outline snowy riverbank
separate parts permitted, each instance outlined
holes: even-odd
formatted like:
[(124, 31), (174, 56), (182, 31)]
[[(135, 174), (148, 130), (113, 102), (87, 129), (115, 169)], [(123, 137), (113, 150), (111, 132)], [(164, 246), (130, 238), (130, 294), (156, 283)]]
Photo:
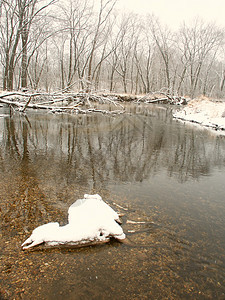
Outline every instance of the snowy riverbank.
[(180, 120), (199, 124), (199, 125), (217, 130), (225, 130), (225, 102), (223, 101), (217, 101), (198, 99), (200, 100), (191, 100), (182, 110), (178, 111), (173, 114), (173, 117)]

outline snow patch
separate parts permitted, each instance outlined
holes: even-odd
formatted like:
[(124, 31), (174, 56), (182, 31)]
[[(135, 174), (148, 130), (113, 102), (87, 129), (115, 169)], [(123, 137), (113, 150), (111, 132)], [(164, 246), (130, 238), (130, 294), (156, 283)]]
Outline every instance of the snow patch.
[(92, 195), (85, 194), (83, 199), (79, 199), (69, 207), (68, 214), (68, 224), (64, 226), (59, 226), (59, 223), (55, 222), (42, 225), (33, 230), (31, 235), (22, 245), (23, 249), (28, 249), (37, 245), (44, 243), (51, 246), (61, 245), (65, 244), (70, 245), (84, 245), (88, 243), (108, 242), (111, 237), (121, 240), (125, 239), (125, 235), (123, 232), (122, 227), (117, 223), (120, 221), (119, 216), (110, 206), (106, 204), (98, 194)]
[(193, 100), (189, 102), (188, 106), (187, 106), (181, 110), (173, 114), (173, 117), (181, 120), (199, 124), (205, 127), (212, 128), (218, 130), (225, 130), (225, 102), (216, 102), (208, 100)]

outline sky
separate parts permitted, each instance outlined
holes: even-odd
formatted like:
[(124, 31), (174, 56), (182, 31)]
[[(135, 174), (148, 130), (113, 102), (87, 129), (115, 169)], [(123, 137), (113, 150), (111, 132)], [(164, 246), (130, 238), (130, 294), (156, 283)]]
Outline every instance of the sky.
[(118, 0), (118, 5), (116, 6), (124, 11), (132, 11), (140, 14), (153, 13), (158, 16), (161, 22), (167, 25), (172, 29), (177, 29), (183, 21), (188, 22), (192, 21), (196, 16), (207, 22), (215, 22), (219, 26), (225, 27), (225, 0)]

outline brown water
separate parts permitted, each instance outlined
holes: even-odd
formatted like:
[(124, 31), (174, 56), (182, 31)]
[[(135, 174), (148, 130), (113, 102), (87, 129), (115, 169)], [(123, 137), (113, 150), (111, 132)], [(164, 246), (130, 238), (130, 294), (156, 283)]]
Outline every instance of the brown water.
[[(1, 109), (0, 126), (0, 203), (1, 223), (0, 299), (225, 299), (225, 199), (224, 195), (225, 159), (225, 138), (204, 130), (177, 122), (172, 119), (170, 109), (153, 106), (127, 107), (134, 114), (116, 116), (96, 115), (54, 115), (37, 112), (28, 112), (26, 117), (15, 113), (10, 119), (7, 109)], [(32, 251), (22, 251), (20, 245), (30, 234), (35, 227), (51, 221), (57, 221), (61, 224), (67, 223), (67, 211), (69, 206), (85, 193), (98, 193), (115, 209), (124, 214), (122, 226), (129, 240), (128, 244), (122, 244), (115, 241), (105, 245), (74, 249), (63, 248), (57, 249), (36, 248)], [(146, 222), (142, 224), (129, 224), (128, 220)]]

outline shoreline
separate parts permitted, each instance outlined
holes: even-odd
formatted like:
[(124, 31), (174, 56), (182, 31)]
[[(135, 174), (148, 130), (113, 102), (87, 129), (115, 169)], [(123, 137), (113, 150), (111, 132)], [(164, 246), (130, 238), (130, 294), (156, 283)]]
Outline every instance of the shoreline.
[(212, 129), (216, 131), (222, 132), (225, 131), (225, 102), (220, 101), (216, 102), (217, 101), (198, 99), (194, 99), (189, 102), (188, 105), (183, 108), (179, 111), (173, 113), (173, 118), (176, 119), (186, 122), (197, 124), (205, 128)]

